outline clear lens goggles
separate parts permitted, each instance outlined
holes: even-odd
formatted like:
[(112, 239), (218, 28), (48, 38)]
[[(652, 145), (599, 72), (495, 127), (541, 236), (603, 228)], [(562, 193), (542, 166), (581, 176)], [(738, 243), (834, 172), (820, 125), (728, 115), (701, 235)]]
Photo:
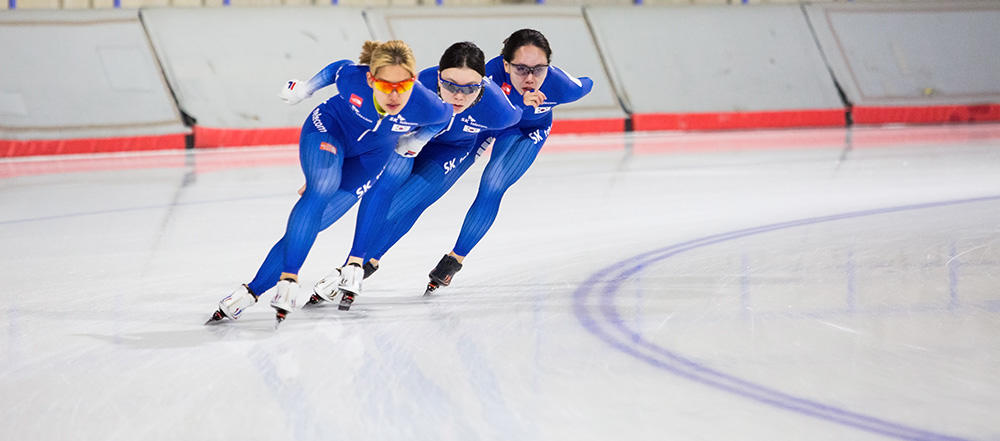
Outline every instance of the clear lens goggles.
[(545, 75), (549, 66), (544, 64), (543, 65), (529, 66), (522, 64), (508, 63), (513, 69), (516, 74), (522, 77), (527, 77), (530, 73), (537, 77), (541, 77)]
[(439, 84), (446, 90), (452, 93), (470, 95), (476, 92), (482, 88), (482, 80), (479, 83), (462, 85), (449, 81), (443, 78), (439, 72)]

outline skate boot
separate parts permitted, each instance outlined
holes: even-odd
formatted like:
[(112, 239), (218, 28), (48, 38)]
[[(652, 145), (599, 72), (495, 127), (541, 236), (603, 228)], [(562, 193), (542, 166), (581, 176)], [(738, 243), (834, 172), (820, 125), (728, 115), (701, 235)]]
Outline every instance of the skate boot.
[(341, 269), (341, 278), (337, 289), (343, 294), (338, 307), (339, 310), (349, 310), (356, 296), (360, 294), (364, 271), (361, 266), (355, 263), (351, 263)]
[(325, 302), (332, 302), (337, 294), (337, 289), (341, 276), (341, 268), (336, 268), (316, 283), (313, 288), (313, 293), (306, 305), (314, 305)]
[(462, 268), (462, 264), (457, 261), (457, 259), (450, 255), (444, 255), (435, 268), (429, 274), (430, 281), (427, 286), (424, 296), (429, 295), (440, 286), (448, 286), (454, 275)]
[(295, 300), (299, 286), (297, 281), (289, 279), (282, 279), (275, 287), (275, 295), (271, 301), (271, 305), (276, 311), (276, 318), (275, 329), (280, 324), (295, 307)]
[(222, 320), (223, 318), (238, 319), (243, 311), (256, 303), (258, 298), (250, 290), (246, 284), (245, 284), (234, 290), (231, 294), (220, 301), (218, 309), (205, 324), (207, 325)]

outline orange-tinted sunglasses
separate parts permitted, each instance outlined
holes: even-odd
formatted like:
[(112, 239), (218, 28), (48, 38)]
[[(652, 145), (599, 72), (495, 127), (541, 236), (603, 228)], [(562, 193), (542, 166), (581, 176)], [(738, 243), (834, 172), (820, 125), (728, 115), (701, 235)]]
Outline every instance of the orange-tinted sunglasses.
[(413, 77), (399, 82), (390, 82), (376, 78), (373, 78), (373, 87), (383, 93), (390, 94), (394, 91), (400, 94), (410, 91), (413, 87), (415, 79), (416, 78)]

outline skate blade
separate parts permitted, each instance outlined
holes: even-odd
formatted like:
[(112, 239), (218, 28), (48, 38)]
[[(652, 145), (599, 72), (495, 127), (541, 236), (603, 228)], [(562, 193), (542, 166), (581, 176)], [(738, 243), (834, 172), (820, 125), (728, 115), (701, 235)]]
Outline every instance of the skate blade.
[(217, 310), (204, 324), (205, 325), (210, 325), (217, 324), (222, 321), (225, 317), (222, 313), (221, 310)]
[(337, 308), (342, 311), (348, 311), (351, 307), (356, 296), (345, 291)]
[(438, 287), (439, 286), (433, 283), (428, 283), (427, 287), (425, 291), (424, 296), (430, 296)]
[(275, 318), (274, 329), (277, 330), (281, 323), (286, 319), (287, 315), (287, 311), (285, 311), (281, 309), (275, 308), (277, 312)]
[(303, 306), (303, 309), (308, 308), (316, 307), (321, 305), (327, 301), (317, 294), (314, 293), (309, 299)]

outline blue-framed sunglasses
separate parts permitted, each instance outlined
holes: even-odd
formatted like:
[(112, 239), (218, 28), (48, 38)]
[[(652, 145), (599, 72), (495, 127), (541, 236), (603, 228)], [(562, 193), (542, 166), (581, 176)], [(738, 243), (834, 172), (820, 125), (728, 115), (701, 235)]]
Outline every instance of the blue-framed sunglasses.
[(481, 89), (483, 85), (481, 81), (475, 84), (460, 85), (444, 79), (439, 72), (438, 78), (442, 87), (452, 93), (459, 93), (467, 95), (471, 95)]

